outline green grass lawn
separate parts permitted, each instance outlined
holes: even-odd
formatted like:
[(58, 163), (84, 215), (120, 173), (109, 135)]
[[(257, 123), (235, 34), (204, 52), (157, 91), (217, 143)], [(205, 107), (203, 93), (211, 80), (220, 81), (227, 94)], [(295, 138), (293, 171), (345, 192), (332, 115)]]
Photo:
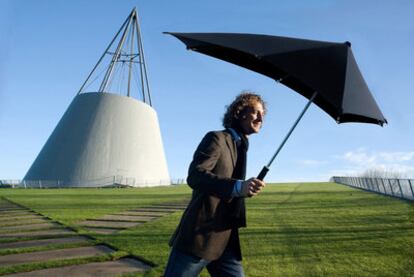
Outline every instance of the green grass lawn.
[[(244, 258), (243, 263), (246, 276), (414, 276), (414, 204), (391, 198), (362, 191), (330, 183), (268, 185), (259, 197), (247, 200), (248, 227), (241, 229), (240, 233)], [(17, 203), (21, 204), (85, 233), (75, 223), (88, 218), (96, 218), (106, 214), (131, 208), (156, 203), (179, 201), (190, 196), (191, 190), (184, 185), (159, 188), (118, 189), (1, 189), (0, 195)], [(133, 254), (151, 262), (157, 266), (144, 276), (158, 276), (162, 274), (169, 252), (167, 243), (181, 216), (181, 211), (173, 214), (112, 235), (95, 235), (97, 239), (115, 247), (125, 254)]]

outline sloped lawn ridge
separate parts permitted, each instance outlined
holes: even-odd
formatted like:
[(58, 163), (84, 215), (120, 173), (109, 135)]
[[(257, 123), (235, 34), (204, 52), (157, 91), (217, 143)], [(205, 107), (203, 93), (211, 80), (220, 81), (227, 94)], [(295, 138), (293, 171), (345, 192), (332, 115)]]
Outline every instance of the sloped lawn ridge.
[[(414, 276), (414, 204), (332, 183), (269, 184), (260, 196), (246, 201), (248, 208), (248, 228), (241, 229), (240, 235), (244, 257), (243, 262), (246, 276)], [(76, 229), (81, 233), (85, 232), (76, 223), (83, 220), (142, 206), (167, 202), (181, 201), (190, 197), (191, 191), (186, 185), (166, 187), (127, 189), (1, 189), (0, 195), (60, 222)], [(123, 252), (138, 256), (157, 265), (150, 271), (143, 276), (158, 276), (162, 274), (169, 252), (168, 241), (177, 224), (182, 212), (176, 212), (124, 231), (109, 235), (94, 235), (98, 240), (109, 244)], [(209, 276), (204, 271), (202, 276)]]

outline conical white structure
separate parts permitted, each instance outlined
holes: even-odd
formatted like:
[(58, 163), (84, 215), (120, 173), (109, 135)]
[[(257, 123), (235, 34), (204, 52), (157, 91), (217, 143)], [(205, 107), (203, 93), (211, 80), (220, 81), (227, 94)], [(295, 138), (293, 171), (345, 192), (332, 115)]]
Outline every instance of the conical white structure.
[[(149, 186), (170, 185), (170, 180), (156, 111), (150, 105), (150, 96), (136, 12), (134, 8), (129, 16), (91, 73), (79, 92), (70, 105), (25, 176), (24, 181), (27, 186), (94, 187), (119, 185), (138, 186)], [(119, 64), (125, 65), (125, 55), (130, 63), (126, 65), (129, 71), (127, 96), (104, 92), (109, 90), (110, 84), (114, 79), (113, 74)], [(106, 54), (112, 54), (111, 62), (97, 92), (81, 93), (83, 89)], [(141, 69), (142, 101), (130, 97), (133, 62), (138, 63)], [(109, 49), (122, 29), (123, 34), (115, 52), (110, 52)], [(133, 46), (134, 32), (137, 40), (138, 53), (133, 53)], [(126, 54), (123, 47), (126, 42), (130, 47), (130, 54)], [(127, 38), (128, 32), (133, 34)], [(140, 62), (133, 61), (136, 57)]]

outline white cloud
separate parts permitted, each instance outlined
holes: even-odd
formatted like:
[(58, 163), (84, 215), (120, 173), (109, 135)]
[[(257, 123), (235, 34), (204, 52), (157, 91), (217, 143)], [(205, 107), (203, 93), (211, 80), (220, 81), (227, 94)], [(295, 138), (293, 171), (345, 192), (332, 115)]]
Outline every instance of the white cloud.
[(371, 151), (366, 148), (357, 148), (359, 149), (352, 150), (325, 160), (307, 159), (297, 160), (296, 163), (304, 166), (301, 173), (304, 174), (303, 178), (295, 178), (291, 176), (288, 178), (281, 178), (277, 181), (294, 181), (298, 182), (302, 181), (328, 181), (333, 176), (351, 176), (353, 177), (365, 175), (370, 171), (376, 171), (385, 176), (397, 176), (400, 178), (414, 178), (414, 151), (399, 152)]
[(353, 151), (348, 151), (339, 158), (346, 162), (348, 169), (346, 170), (338, 170), (337, 173), (344, 173), (341, 175), (339, 174), (335, 176), (356, 176), (360, 175), (367, 170), (378, 170), (384, 172), (394, 173), (403, 177), (414, 177), (414, 151), (402, 152), (370, 152), (363, 148), (360, 148)]
[(374, 155), (367, 153), (365, 149), (361, 148), (354, 151), (349, 151), (345, 153), (342, 157), (344, 160), (349, 162), (353, 164), (361, 165), (374, 164), (377, 162), (377, 155)]
[(311, 160), (307, 159), (309, 160), (301, 160), (297, 162), (299, 163), (306, 166), (319, 166), (327, 163), (327, 161), (315, 160)]
[(389, 162), (399, 162), (414, 161), (414, 152), (391, 152), (389, 153), (385, 152), (381, 152), (380, 154), (379, 152), (379, 157), (383, 160)]

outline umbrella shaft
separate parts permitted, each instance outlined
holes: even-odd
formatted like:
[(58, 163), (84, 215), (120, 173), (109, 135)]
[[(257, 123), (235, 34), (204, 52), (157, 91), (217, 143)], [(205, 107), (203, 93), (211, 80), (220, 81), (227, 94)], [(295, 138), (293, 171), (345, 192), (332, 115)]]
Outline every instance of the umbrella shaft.
[(273, 156), (269, 162), (266, 167), (269, 168), (273, 162), (276, 157), (279, 153), (290, 136), (297, 125), (302, 118), (305, 113), (315, 98), (317, 94), (316, 90), (310, 99), (299, 116), (296, 121), (293, 125), (284, 139)]

